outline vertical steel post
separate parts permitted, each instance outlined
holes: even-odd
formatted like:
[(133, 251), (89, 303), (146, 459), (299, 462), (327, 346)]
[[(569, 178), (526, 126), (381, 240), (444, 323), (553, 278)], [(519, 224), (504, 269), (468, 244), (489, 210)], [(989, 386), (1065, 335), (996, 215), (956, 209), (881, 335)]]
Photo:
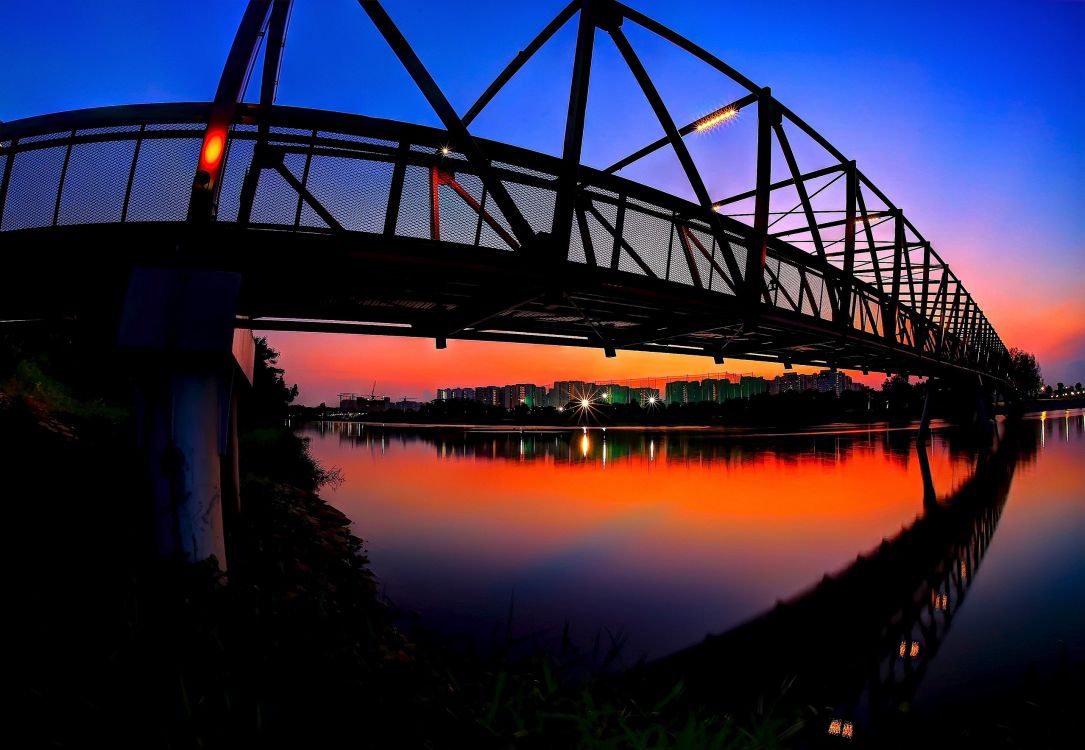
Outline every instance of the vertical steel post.
[(188, 221), (198, 223), (210, 222), (215, 216), (217, 198), (224, 166), (229, 129), (237, 104), (243, 96), (245, 83), (255, 60), (265, 22), (271, 9), (272, 0), (250, 0), (237, 31), (221, 76), (209, 117), (194, 178), (188, 213)]
[(434, 241), (440, 241), (440, 217), (439, 194), (439, 181), (438, 170), (436, 166), (431, 166), (429, 170), (430, 214), (430, 239)]
[(894, 212), (894, 248), (890, 297), (887, 308), (884, 314), (885, 324), (885, 336), (892, 346), (896, 346), (898, 342), (897, 330), (898, 322), (898, 312), (900, 304), (900, 287), (905, 235), (904, 230), (903, 213), (897, 208)]
[(844, 235), (843, 280), (839, 301), (838, 318), (837, 322), (847, 330), (853, 327), (852, 305), (854, 297), (853, 290), (855, 280), (854, 273), (856, 226), (856, 198), (857, 176), (856, 163), (850, 160), (845, 167), (845, 220)]
[(561, 170), (558, 176), (555, 206), (551, 232), (551, 242), (554, 259), (563, 260), (567, 257), (570, 242), (581, 158), (584, 126), (596, 26), (591, 10), (591, 0), (584, 0), (581, 5), (563, 145)]
[(757, 109), (756, 181), (753, 231), (750, 236), (747, 254), (743, 288), (745, 305), (748, 313), (756, 311), (764, 288), (764, 271), (767, 249), (770, 201), (772, 138), (772, 126), (780, 118), (769, 88), (762, 88), (759, 94)]

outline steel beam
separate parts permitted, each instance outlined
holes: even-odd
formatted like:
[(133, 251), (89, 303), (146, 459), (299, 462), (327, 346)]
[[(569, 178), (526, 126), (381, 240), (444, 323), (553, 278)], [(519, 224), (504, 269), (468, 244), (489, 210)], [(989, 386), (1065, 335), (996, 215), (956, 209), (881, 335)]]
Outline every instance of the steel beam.
[(856, 191), (857, 183), (855, 161), (846, 164), (845, 175), (845, 208), (843, 272), (842, 286), (840, 291), (838, 312), (839, 316), (838, 321), (849, 331), (853, 326), (853, 316), (852, 309), (855, 257)]
[(768, 88), (763, 88), (760, 93), (757, 114), (756, 179), (753, 232), (748, 237), (743, 299), (751, 309), (755, 308), (764, 287), (764, 271), (768, 245), (769, 214), (771, 199), (771, 175), (772, 129), (779, 121), (779, 112)]
[(557, 182), (554, 214), (552, 219), (551, 236), (552, 251), (556, 260), (566, 260), (571, 237), (573, 215), (577, 200), (584, 127), (596, 26), (582, 1), (571, 80), (560, 171)]
[(469, 109), (463, 118), (463, 125), (468, 126), (501, 89), (522, 67), (577, 11), (582, 4), (582, 0), (572, 0), (528, 45), (525, 49), (519, 51), (513, 59)]
[[(227, 58), (210, 112), (201, 149), (201, 157), (194, 178), (187, 220), (196, 223), (207, 223), (214, 217), (217, 209), (217, 198), (224, 166), (229, 130), (237, 104), (243, 96), (246, 82), (257, 55), (265, 22), (271, 9), (272, 0), (249, 0)], [(209, 152), (212, 138), (218, 138), (217, 157), (209, 161), (205, 157)]]
[[(656, 151), (669, 143), (669, 138), (664, 136), (622, 159), (603, 170), (606, 174), (614, 173)], [(720, 108), (717, 112), (732, 110), (736, 113), (746, 106), (757, 101), (758, 94), (748, 94)], [(698, 125), (710, 115), (695, 120), (680, 128), (678, 132), (684, 137), (698, 130)]]
[(509, 224), (521, 247), (530, 246), (534, 233), (530, 226), (500, 180), (493, 175), (490, 162), (407, 41), (378, 0), (359, 0), (360, 4), (391, 48), (441, 121), (489, 191)]

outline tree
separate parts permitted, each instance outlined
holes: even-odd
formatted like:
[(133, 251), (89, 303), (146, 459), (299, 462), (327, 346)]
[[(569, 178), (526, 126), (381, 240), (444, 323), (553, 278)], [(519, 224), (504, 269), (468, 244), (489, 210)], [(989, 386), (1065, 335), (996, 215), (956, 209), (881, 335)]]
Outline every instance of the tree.
[(1040, 367), (1034, 355), (1016, 347), (1009, 350), (1010, 359), (1009, 378), (1014, 387), (1022, 394), (1028, 396), (1038, 395), (1043, 390), (1043, 380)]
[(297, 385), (288, 386), (284, 379), (284, 370), (278, 366), (279, 352), (268, 345), (266, 337), (255, 338), (256, 348), (252, 389), (245, 395), (247, 408), (241, 411), (248, 426), (277, 426), (282, 425), (288, 413), (288, 407), (298, 395)]

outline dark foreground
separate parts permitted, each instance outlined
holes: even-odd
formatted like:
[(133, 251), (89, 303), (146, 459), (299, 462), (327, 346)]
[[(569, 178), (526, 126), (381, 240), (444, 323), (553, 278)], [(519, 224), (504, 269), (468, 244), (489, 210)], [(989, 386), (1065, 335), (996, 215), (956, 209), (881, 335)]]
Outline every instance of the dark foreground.
[[(824, 735), (832, 712), (809, 704), (787, 677), (766, 669), (763, 680), (727, 678), (734, 662), (712, 660), (692, 679), (665, 666), (614, 677), (591, 671), (618, 656), (607, 646), (595, 661), (572, 647), (510, 659), (503, 645), (484, 653), (450, 649), (425, 633), (398, 630), (345, 518), (315, 493), (335, 477), (309, 459), (303, 442), (280, 426), (289, 393), (266, 361), (244, 425), (243, 512), (230, 528), (229, 582), (211, 562), (196, 567), (149, 560), (139, 493), (139, 457), (134, 454), (121, 381), (98, 381), (55, 353), (50, 360), (23, 346), (6, 350), (0, 380), (0, 445), (11, 552), (9, 620), (14, 626), (12, 680), (16, 700), (9, 732), (35, 746), (182, 747), (498, 747), (719, 748), (804, 746), (844, 740)], [(1081, 665), (1072, 664), (1054, 677), (1023, 681), (1018, 689), (927, 724), (900, 722), (899, 746), (1059, 747), (1071, 733), (1082, 690)], [(80, 362), (77, 343), (68, 355)]]

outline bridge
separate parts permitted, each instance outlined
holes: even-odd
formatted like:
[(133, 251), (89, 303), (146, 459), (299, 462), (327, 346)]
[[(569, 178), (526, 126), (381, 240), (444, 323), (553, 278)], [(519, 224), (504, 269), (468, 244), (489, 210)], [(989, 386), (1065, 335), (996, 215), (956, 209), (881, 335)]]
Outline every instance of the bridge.
[[(171, 265), (242, 273), (238, 327), (413, 336), (508, 341), (667, 352), (933, 375), (974, 372), (999, 379), (1005, 372), (1006, 348), (962, 282), (907, 217), (853, 162), (783, 104), (711, 53), (630, 8), (608, 0), (576, 0), (521, 51), (465, 115), (457, 114), (379, 2), (360, 3), (445, 124), (445, 130), (349, 114), (273, 105), (291, 1), (252, 0), (245, 12), (212, 103), (109, 107), (30, 118), (0, 125), (0, 245), (17, 272), (6, 274), (4, 314), (13, 317), (76, 315), (103, 295), (90, 279), (123, 280), (128, 267)], [(558, 28), (576, 18), (579, 26), (562, 155), (551, 156), (471, 136), (468, 125)], [(605, 169), (580, 164), (588, 86), (597, 28), (612, 38), (667, 135)], [(636, 23), (724, 74), (749, 93), (684, 126), (674, 119), (622, 29)], [(748, 109), (756, 110), (756, 184), (738, 195), (710, 196), (685, 139)], [(673, 195), (617, 176), (620, 170), (660, 148), (674, 149), (696, 200)], [(829, 165), (804, 172), (791, 143), (800, 136), (821, 146)], [(262, 43), (261, 103), (239, 103)], [(784, 157), (790, 178), (771, 182), (774, 149)], [(42, 248), (50, 254), (49, 274), (37, 273)]]
[[(986, 381), (1005, 381), (1008, 350), (960, 279), (903, 212), (847, 157), (784, 104), (704, 48), (615, 0), (573, 0), (517, 55), (465, 113), (459, 114), (379, 1), (361, 0), (360, 5), (439, 118), (443, 129), (352, 114), (275, 105), (277, 85), (292, 0), (249, 0), (211, 102), (120, 106), (60, 113), (0, 124), (0, 243), (6, 266), (0, 282), (0, 320), (119, 318), (121, 347), (139, 357), (142, 434), (152, 462), (162, 545), (198, 557), (224, 553), (215, 505), (237, 506), (234, 418), (238, 372), (252, 374), (252, 330), (291, 330), (429, 337), (442, 349), (449, 338), (594, 347), (613, 357), (621, 349), (724, 357)], [(472, 135), (471, 122), (552, 36), (575, 19), (577, 33), (561, 155), (549, 155)], [(597, 168), (581, 163), (587, 100), (597, 37), (612, 40), (666, 136), (609, 165)], [(746, 93), (685, 125), (674, 118), (624, 30), (629, 24), (669, 42)], [(736, 195), (711, 196), (686, 140), (745, 111), (756, 121), (754, 184)], [(633, 181), (617, 173), (662, 148), (672, 150), (690, 187), (686, 197)], [(259, 81), (259, 103), (243, 102), (249, 77)], [(787, 178), (773, 180), (773, 163), (782, 157)], [(814, 147), (820, 162), (813, 168), (801, 143)]]

